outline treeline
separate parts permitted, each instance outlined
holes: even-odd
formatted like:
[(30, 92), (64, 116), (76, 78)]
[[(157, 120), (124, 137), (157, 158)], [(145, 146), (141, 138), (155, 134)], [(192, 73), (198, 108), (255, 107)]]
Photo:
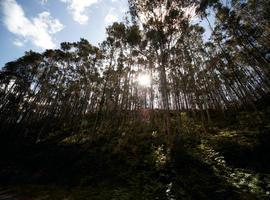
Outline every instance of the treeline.
[[(125, 117), (125, 111), (134, 111), (142, 109), (160, 109), (164, 111), (164, 122), (165, 130), (169, 131), (170, 127), (169, 110), (201, 112), (202, 120), (210, 119), (209, 110), (223, 111), (227, 109), (252, 108), (256, 109), (255, 102), (268, 95), (270, 88), (270, 16), (269, 12), (270, 4), (269, 0), (234, 0), (230, 1), (214, 0), (129, 0), (130, 10), (130, 15), (125, 23), (115, 23), (107, 28), (107, 38), (97, 48), (84, 39), (73, 43), (66, 42), (61, 44), (61, 48), (38, 53), (32, 51), (26, 52), (24, 56), (5, 65), (0, 73), (0, 117), (1, 133), (7, 132), (10, 127), (22, 125), (30, 127), (34, 125), (41, 129), (46, 127), (78, 121), (84, 116), (89, 115), (93, 116), (93, 126), (96, 128), (105, 115)], [(147, 73), (151, 78), (151, 83), (149, 87), (139, 85), (137, 79), (139, 73)], [(211, 38), (204, 39), (204, 30), (211, 33)], [(198, 22), (202, 20), (208, 24), (204, 27)]]

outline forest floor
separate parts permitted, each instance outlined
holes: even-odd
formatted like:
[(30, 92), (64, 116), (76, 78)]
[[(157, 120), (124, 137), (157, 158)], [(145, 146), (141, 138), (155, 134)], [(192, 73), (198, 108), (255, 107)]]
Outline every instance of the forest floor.
[(164, 135), (156, 131), (152, 131), (112, 134), (101, 134), (93, 136), (83, 132), (78, 134), (60, 137), (52, 137), (46, 141), (36, 144), (21, 143), (1, 145), (0, 154), (0, 199), (21, 200), (81, 200), (85, 199), (96, 200), (155, 199), (241, 199), (270, 199), (270, 124), (268, 119), (259, 124), (251, 114), (245, 113), (233, 123), (228, 123), (221, 120), (214, 121), (208, 128), (208, 132), (203, 134), (190, 132), (175, 136), (173, 144), (170, 148), (166, 147)]

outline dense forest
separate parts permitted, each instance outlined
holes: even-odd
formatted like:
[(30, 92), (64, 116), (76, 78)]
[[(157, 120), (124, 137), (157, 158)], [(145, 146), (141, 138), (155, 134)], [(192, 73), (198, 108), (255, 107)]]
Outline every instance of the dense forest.
[(0, 72), (0, 200), (6, 197), (20, 199), (159, 199), (269, 199), (270, 195), (270, 65), (270, 1), (264, 0), (129, 0), (129, 10), (125, 22), (116, 22), (106, 28), (106, 39), (98, 46), (91, 45), (85, 38), (75, 42), (64, 42), (59, 49), (51, 49), (40, 53), (29, 51), (19, 59), (6, 63)]

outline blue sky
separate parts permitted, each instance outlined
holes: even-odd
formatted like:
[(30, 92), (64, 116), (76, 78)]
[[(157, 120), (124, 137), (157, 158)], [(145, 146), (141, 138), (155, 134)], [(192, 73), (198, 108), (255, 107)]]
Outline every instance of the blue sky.
[[(46, 50), (44, 49), (58, 48), (60, 43), (65, 41), (69, 42), (78, 41), (82, 38), (89, 40), (92, 44), (97, 45), (105, 39), (105, 31), (106, 27), (116, 21), (123, 21), (126, 13), (128, 10), (128, 0), (0, 0), (0, 70), (4, 65), (5, 63), (16, 59), (24, 55), (25, 51), (33, 50), (39, 52)], [(206, 30), (204, 35), (206, 40), (211, 34), (205, 19), (202, 21), (197, 18), (194, 23), (200, 23)], [(209, 18), (212, 24), (214, 22), (214, 18), (211, 14)], [(192, 11), (187, 10), (187, 13), (192, 13)]]
[(25, 51), (29, 51), (31, 49), (35, 51), (41, 52), (48, 48), (57, 48), (61, 42), (68, 41), (68, 42), (77, 41), (81, 38), (88, 39), (92, 44), (96, 45), (100, 42), (105, 39), (105, 28), (114, 21), (122, 21), (128, 8), (127, 0), (0, 0), (0, 68), (2, 68), (6, 62), (11, 61), (23, 55)]

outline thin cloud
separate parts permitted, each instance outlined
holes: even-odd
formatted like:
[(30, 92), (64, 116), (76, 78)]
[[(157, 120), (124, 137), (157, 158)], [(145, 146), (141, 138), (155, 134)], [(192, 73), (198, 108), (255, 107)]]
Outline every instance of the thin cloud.
[(129, 8), (128, 1), (126, 0), (111, 0), (112, 4), (113, 2), (114, 7), (117, 7), (118, 12), (125, 13), (129, 10)]
[(47, 0), (40, 0), (40, 2), (43, 6), (44, 5), (47, 3)]
[(112, 24), (114, 22), (118, 21), (118, 17), (119, 18), (117, 14), (115, 13), (115, 9), (113, 8), (111, 8), (107, 14), (104, 19), (106, 25)]
[(84, 25), (82, 24), (87, 24), (89, 18), (86, 13), (87, 8), (91, 7), (92, 5), (97, 3), (99, 1), (97, 0), (59, 0), (61, 1), (67, 4), (68, 4), (68, 9), (71, 13), (74, 21), (79, 22), (77, 23)]
[[(3, 21), (6, 28), (12, 33), (16, 35), (26, 41), (31, 41), (34, 45), (43, 49), (48, 49), (55, 48), (56, 46), (53, 41), (52, 35), (62, 30), (64, 27), (59, 20), (52, 17), (49, 12), (43, 12), (38, 14), (38, 16), (31, 19), (28, 19), (25, 15), (24, 11), (20, 5), (14, 0), (5, 0), (1, 1), (1, 5), (3, 14)], [(18, 46), (22, 46), (23, 42), (18, 39), (12, 43)]]
[(24, 45), (24, 42), (20, 40), (17, 39), (13, 41), (13, 44), (16, 46), (20, 47)]

